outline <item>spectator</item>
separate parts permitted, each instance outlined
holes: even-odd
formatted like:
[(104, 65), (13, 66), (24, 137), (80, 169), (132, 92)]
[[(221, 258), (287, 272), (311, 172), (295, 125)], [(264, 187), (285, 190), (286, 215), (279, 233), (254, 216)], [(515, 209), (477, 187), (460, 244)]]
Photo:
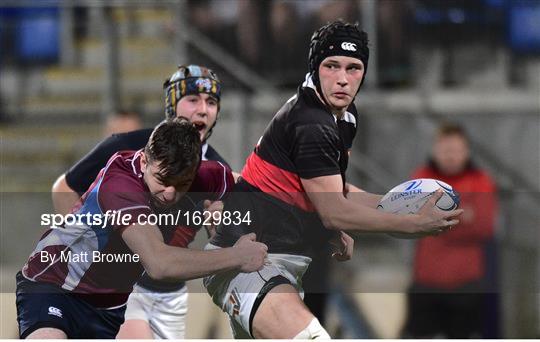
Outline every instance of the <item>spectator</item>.
[[(309, 46), (305, 43), (310, 37), (310, 32), (305, 32), (304, 27), (301, 23), (297, 8), (292, 2), (282, 1), (273, 1), (270, 6), (268, 25), (268, 30), (270, 34), (269, 44), (271, 47), (271, 51), (280, 51), (280, 53), (267, 53), (267, 67), (264, 73), (278, 86), (283, 86), (291, 88), (296, 87), (297, 80), (303, 78), (303, 71), (307, 62), (306, 53)], [(293, 22), (300, 25), (289, 25)]]
[(104, 129), (104, 136), (107, 137), (113, 134), (124, 133), (141, 129), (143, 126), (140, 114), (136, 112), (132, 111), (121, 110), (117, 110), (109, 115), (107, 118)]
[(415, 338), (430, 338), (443, 336), (447, 338), (481, 338), (484, 328), (484, 322), (490, 318), (492, 313), (485, 309), (493, 296), (487, 293), (486, 284), (487, 269), (492, 260), (488, 260), (484, 253), (489, 242), (493, 239), (496, 208), (495, 185), (490, 176), (484, 171), (474, 166), (470, 158), (469, 141), (463, 128), (454, 124), (443, 124), (437, 131), (432, 150), (432, 157), (427, 164), (414, 172), (413, 178), (434, 178), (449, 183), (461, 196), (461, 208), (465, 210), (460, 219), (461, 223), (445, 234), (434, 237), (427, 237), (418, 241), (415, 255), (413, 284), (408, 295), (408, 318), (403, 331), (403, 337)]
[(383, 87), (390, 87), (401, 86), (407, 83), (410, 78), (410, 59), (411, 51), (410, 44), (411, 38), (409, 30), (412, 12), (411, 3), (405, 1), (381, 0), (377, 2), (378, 52), (378, 65), (379, 85)]

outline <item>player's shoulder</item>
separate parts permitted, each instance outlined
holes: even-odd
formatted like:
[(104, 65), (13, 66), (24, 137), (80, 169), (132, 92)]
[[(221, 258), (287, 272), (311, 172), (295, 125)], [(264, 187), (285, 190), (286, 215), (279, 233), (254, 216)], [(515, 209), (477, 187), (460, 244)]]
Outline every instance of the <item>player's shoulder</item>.
[(278, 113), (278, 119), (286, 122), (288, 128), (309, 125), (322, 126), (333, 126), (335, 122), (333, 115), (323, 106), (312, 89), (303, 87), (300, 88), (295, 96), (288, 100)]
[(230, 168), (222, 162), (221, 161), (213, 160), (204, 160), (203, 162), (202, 160), (198, 170), (197, 173), (212, 172), (217, 171), (215, 170), (222, 171)]
[(115, 188), (114, 184), (119, 182), (120, 179), (127, 180), (129, 179), (136, 180), (135, 184), (139, 184), (142, 178), (142, 174), (140, 166), (140, 155), (143, 153), (141, 149), (137, 151), (131, 150), (117, 152), (110, 158), (103, 170), (103, 181), (112, 184)]
[(230, 168), (222, 162), (206, 160), (201, 162), (191, 186), (189, 192), (212, 192), (216, 189), (228, 188), (234, 184), (234, 179)]
[(228, 163), (226, 161), (219, 153), (214, 147), (209, 144), (208, 143), (208, 148), (207, 148), (205, 156), (207, 160), (212, 161), (216, 161), (221, 163), (227, 166), (228, 167), (230, 167)]

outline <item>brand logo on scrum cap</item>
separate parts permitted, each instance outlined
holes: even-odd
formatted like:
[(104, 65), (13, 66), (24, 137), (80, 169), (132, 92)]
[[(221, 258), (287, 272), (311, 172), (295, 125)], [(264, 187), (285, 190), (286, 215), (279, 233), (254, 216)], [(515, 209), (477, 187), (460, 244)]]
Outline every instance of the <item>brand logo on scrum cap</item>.
[(355, 43), (347, 42), (343, 42), (341, 45), (341, 47), (343, 50), (352, 51), (356, 51), (356, 45)]

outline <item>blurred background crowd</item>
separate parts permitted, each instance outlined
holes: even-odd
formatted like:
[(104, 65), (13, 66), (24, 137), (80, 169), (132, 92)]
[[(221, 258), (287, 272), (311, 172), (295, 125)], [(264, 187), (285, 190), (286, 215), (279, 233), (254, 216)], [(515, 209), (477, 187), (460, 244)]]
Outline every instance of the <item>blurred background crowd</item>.
[[(0, 60), (1, 204), (0, 225), (1, 306), (0, 337), (16, 337), (13, 295), (15, 272), (20, 268), (42, 231), (38, 215), (52, 211), (49, 191), (54, 180), (105, 136), (127, 123), (130, 129), (157, 124), (164, 116), (163, 81), (174, 72), (178, 64), (202, 64), (216, 71), (223, 84), (220, 118), (210, 142), (238, 171), (266, 125), (283, 101), (291, 96), (306, 74), (309, 39), (316, 27), (338, 18), (357, 23), (369, 33), (371, 54), (366, 83), (355, 100), (361, 117), (348, 172), (352, 183), (372, 192), (382, 193), (410, 177), (416, 169), (435, 155), (442, 122), (458, 123), (465, 131), (467, 157), (492, 177), (498, 210), (490, 211), (489, 230), (489, 234), (481, 235), (482, 279), (488, 286), (466, 290), (493, 294), (481, 303), (482, 329), (475, 337), (531, 338), (540, 336), (540, 217), (540, 0), (187, 0), (169, 1), (85, 0), (5, 0), (0, 2)], [(358, 235), (355, 260), (343, 265), (334, 265), (327, 276), (331, 283), (326, 315), (330, 333), (339, 338), (393, 338), (406, 335), (408, 299), (405, 293), (419, 283), (415, 263), (418, 242), (379, 235)], [(216, 312), (197, 281), (190, 285), (202, 304), (193, 309), (188, 324), (188, 338), (227, 337), (225, 317)], [(479, 196), (478, 212), (483, 212), (492, 195)], [(218, 317), (204, 326), (202, 317)], [(450, 247), (438, 260), (454, 253)], [(194, 246), (203, 245), (203, 236)], [(443, 330), (437, 336), (449, 336)]]

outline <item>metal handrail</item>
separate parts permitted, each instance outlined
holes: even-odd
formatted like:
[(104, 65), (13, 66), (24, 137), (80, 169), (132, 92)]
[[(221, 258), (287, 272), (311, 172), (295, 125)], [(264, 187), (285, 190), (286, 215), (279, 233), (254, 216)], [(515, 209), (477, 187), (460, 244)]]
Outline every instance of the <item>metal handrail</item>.
[(275, 86), (240, 61), (204, 35), (198, 30), (192, 27), (185, 26), (182, 31), (175, 33), (180, 35), (186, 41), (194, 46), (232, 75), (245, 86), (256, 92), (262, 91), (265, 92), (276, 92)]

